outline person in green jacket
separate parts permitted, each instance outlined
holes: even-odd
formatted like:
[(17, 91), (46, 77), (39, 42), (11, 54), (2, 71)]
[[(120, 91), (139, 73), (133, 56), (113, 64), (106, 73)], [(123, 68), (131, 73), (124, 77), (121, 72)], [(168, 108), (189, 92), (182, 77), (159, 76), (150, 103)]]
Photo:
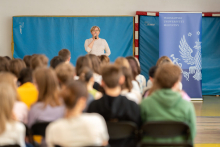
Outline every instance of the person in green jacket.
[[(196, 117), (194, 107), (192, 103), (183, 99), (182, 98), (180, 91), (178, 91), (179, 84), (181, 80), (181, 69), (176, 65), (168, 63), (165, 63), (158, 68), (155, 74), (155, 78), (153, 83), (153, 87), (150, 89), (149, 93), (149, 97), (143, 100), (140, 106), (141, 108), (141, 112), (142, 122), (145, 123), (151, 121), (175, 121), (184, 122), (188, 124), (190, 128), (191, 138), (192, 143), (194, 139), (196, 134)], [(161, 139), (163, 138), (154, 138), (144, 137), (143, 140), (145, 142), (153, 141), (167, 143), (183, 141), (185, 139), (181, 136), (178, 136), (180, 137)]]

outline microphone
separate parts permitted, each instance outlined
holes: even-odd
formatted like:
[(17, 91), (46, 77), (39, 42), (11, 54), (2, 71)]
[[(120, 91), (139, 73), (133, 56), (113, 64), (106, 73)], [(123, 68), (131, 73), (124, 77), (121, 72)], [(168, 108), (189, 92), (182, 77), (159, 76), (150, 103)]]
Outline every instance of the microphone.
[(95, 39), (97, 39), (96, 33), (95, 35)]

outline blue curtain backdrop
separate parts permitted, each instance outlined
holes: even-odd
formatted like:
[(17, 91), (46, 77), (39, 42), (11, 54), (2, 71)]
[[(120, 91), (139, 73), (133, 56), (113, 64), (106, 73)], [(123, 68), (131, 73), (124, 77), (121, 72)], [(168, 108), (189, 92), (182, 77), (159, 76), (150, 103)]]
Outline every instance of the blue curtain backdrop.
[[(202, 20), (202, 77), (202, 94), (205, 95), (213, 95), (220, 94), (220, 75), (219, 77), (220, 69), (220, 40), (219, 42), (220, 34), (220, 18), (216, 17), (203, 17)], [(140, 22), (139, 45), (139, 49), (140, 53), (139, 56), (141, 67), (142, 73), (148, 80), (148, 74), (149, 68), (155, 65), (157, 60), (159, 57), (159, 17), (149, 16), (140, 16)]]
[(99, 36), (107, 41), (111, 51), (110, 60), (113, 61), (119, 56), (126, 56), (133, 55), (133, 17), (13, 17), (13, 31), (14, 47), (14, 51), (13, 58), (22, 58), (26, 55), (39, 54), (44, 54), (50, 59), (58, 55), (59, 50), (65, 48), (71, 50), (71, 63), (75, 65), (77, 58), (80, 56), (87, 54), (84, 47), (84, 43), (86, 39), (91, 38), (91, 34), (90, 31), (91, 27), (95, 25), (100, 27), (101, 31)]

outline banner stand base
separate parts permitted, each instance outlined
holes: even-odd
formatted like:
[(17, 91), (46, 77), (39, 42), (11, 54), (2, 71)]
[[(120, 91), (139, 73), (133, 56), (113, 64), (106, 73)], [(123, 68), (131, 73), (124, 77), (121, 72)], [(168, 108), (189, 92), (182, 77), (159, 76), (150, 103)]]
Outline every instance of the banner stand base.
[(191, 101), (203, 101), (203, 98), (191, 98)]

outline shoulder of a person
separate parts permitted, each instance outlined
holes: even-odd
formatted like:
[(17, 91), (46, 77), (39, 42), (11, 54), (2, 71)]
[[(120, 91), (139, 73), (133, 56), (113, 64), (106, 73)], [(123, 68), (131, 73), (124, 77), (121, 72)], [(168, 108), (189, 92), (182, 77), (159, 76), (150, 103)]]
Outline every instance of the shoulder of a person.
[(48, 129), (53, 129), (54, 128), (55, 129), (60, 126), (63, 126), (63, 124), (66, 120), (63, 118), (61, 118), (52, 122), (48, 125)]
[(85, 42), (88, 42), (92, 40), (92, 38), (88, 38), (90, 39), (86, 39)]
[(86, 122), (90, 124), (93, 123), (98, 124), (96, 123), (100, 124), (104, 124), (105, 120), (104, 119), (100, 114), (96, 113), (83, 113), (81, 116), (81, 117), (84, 123), (85, 122)]
[(27, 106), (24, 102), (20, 101), (16, 101), (15, 104), (15, 106), (20, 108), (20, 109), (24, 108), (22, 109), (27, 109)]
[(16, 130), (21, 131), (25, 131), (25, 127), (23, 123), (16, 121), (15, 121), (13, 125), (15, 125)]

